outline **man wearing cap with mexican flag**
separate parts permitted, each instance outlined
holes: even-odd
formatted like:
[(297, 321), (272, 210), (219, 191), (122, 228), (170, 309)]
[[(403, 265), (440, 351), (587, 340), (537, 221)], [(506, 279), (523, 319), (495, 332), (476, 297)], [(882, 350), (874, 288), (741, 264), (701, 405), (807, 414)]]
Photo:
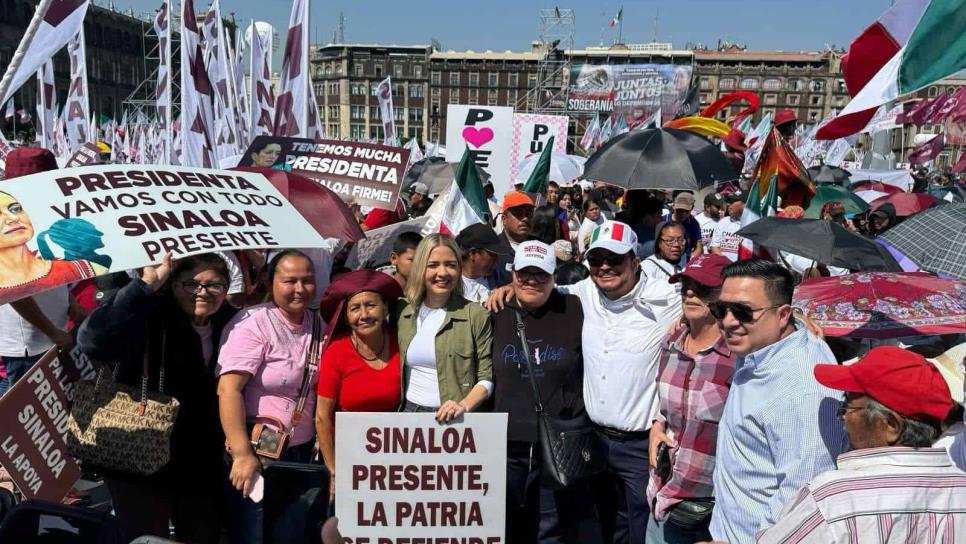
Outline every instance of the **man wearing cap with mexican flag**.
[(822, 385), (845, 392), (844, 401), (838, 411), (853, 450), (838, 457), (837, 468), (820, 475), (802, 488), (797, 497), (789, 502), (774, 526), (759, 533), (757, 543), (848, 543), (870, 539), (876, 542), (966, 542), (966, 474), (954, 466), (944, 449), (930, 447), (940, 434), (940, 422), (946, 418), (953, 404), (949, 388), (940, 371), (919, 354), (894, 346), (872, 348), (864, 358), (851, 365), (824, 364), (813, 367), (814, 376)]

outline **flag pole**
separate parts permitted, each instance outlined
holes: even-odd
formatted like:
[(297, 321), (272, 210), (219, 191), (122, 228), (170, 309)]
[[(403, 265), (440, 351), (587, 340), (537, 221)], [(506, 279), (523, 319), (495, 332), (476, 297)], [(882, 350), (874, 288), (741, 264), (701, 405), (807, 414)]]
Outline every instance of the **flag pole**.
[(619, 13), (619, 17), (618, 26), (619, 30), (618, 43), (622, 45), (622, 33), (623, 15), (622, 10), (623, 12), (623, 6), (621, 6)]
[(19, 68), (32, 40), (45, 16), (53, 0), (41, 0), (37, 7), (33, 16), (17, 49), (12, 56), (11, 61), (0, 83), (0, 103), (5, 103), (7, 98), (7, 93), (13, 79)]

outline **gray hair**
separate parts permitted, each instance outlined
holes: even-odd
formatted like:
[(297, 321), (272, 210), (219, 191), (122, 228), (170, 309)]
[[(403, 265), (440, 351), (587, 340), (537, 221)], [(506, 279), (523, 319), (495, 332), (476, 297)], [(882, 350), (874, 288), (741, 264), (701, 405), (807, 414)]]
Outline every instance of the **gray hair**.
[(915, 447), (916, 448), (931, 447), (934, 442), (941, 434), (937, 423), (918, 421), (897, 413), (868, 396), (865, 406), (864, 415), (866, 424), (871, 425), (876, 417), (886, 417), (890, 414), (903, 422), (903, 428), (897, 446)]

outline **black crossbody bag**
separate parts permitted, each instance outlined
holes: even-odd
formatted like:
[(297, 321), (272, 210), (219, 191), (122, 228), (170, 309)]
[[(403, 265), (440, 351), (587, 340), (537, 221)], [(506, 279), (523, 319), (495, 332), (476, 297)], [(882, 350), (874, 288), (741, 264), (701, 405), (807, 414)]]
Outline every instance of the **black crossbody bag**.
[(541, 459), (541, 477), (544, 483), (554, 489), (560, 489), (571, 485), (586, 477), (602, 472), (606, 468), (604, 456), (599, 445), (597, 434), (591, 421), (585, 416), (573, 418), (565, 418), (548, 415), (544, 410), (538, 385), (536, 381), (524, 324), (520, 312), (516, 310), (515, 315), (518, 334), (521, 342), (530, 380), (538, 422), (538, 434)]

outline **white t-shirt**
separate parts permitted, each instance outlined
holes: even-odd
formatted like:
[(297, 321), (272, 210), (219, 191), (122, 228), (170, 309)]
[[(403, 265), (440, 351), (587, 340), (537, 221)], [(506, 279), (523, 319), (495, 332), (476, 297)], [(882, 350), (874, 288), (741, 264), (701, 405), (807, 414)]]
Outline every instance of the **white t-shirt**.
[[(45, 334), (31, 324), (18, 314), (10, 304), (0, 305), (0, 356), (7, 357), (17, 357), (32, 356), (44, 353), (54, 345), (53, 341)], [(67, 284), (31, 296), (51, 323), (60, 330), (65, 330), (68, 322), (69, 292)]]
[(473, 302), (482, 303), (488, 298), (492, 287), (491, 283), (487, 277), (473, 278), (469, 278), (462, 276), (464, 291), (463, 295), (466, 300)]
[(245, 289), (244, 276), (239, 262), (233, 252), (229, 251), (219, 251), (214, 253), (223, 259), (226, 263), (229, 273), (229, 284), (227, 294), (231, 295), (236, 294), (243, 293)]
[(202, 349), (204, 362), (207, 365), (211, 363), (211, 359), (213, 352), (213, 345), (212, 326), (210, 321), (204, 325), (191, 325), (199, 337)]
[(712, 236), (718, 222), (719, 221), (707, 216), (702, 210), (702, 212), (694, 216), (700, 226), (702, 241), (705, 253), (709, 253)]
[(406, 400), (425, 407), (439, 407), (441, 403), (436, 365), (435, 338), (445, 318), (446, 312), (445, 308), (432, 309), (422, 304), (419, 309), (415, 334), (408, 348), (406, 356), (406, 365), (410, 371), (409, 380), (406, 392)]
[(646, 278), (645, 288), (642, 292), (642, 298), (651, 305), (659, 323), (665, 330), (680, 320), (682, 313), (681, 286), (680, 282), (672, 284), (668, 281), (672, 275), (678, 273), (681, 269), (674, 263), (670, 263), (656, 255), (652, 255), (641, 261), (641, 267), (642, 273)]
[(722, 254), (734, 262), (738, 260), (739, 248), (741, 244), (742, 237), (735, 234), (741, 227), (740, 221), (733, 220), (730, 216), (726, 216), (718, 221), (714, 229), (710, 247), (716, 247), (720, 248)]

